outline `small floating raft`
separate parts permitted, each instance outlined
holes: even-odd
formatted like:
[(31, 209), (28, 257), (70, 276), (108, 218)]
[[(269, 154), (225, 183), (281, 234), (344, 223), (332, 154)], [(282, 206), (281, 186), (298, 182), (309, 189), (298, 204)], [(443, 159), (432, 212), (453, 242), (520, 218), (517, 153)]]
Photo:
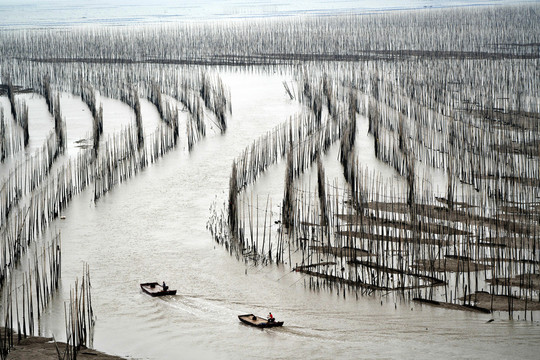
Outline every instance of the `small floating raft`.
[(247, 314), (243, 315), (239, 315), (238, 317), (240, 321), (248, 325), (249, 325), (261, 328), (276, 327), (282, 326), (284, 322), (282, 321), (275, 321), (271, 322), (264, 318), (256, 316), (252, 314)]
[(156, 282), (150, 282), (148, 283), (141, 283), (140, 286), (143, 291), (148, 294), (154, 297), (156, 296), (175, 295), (176, 295), (177, 290), (170, 290), (166, 285), (164, 289), (163, 286)]

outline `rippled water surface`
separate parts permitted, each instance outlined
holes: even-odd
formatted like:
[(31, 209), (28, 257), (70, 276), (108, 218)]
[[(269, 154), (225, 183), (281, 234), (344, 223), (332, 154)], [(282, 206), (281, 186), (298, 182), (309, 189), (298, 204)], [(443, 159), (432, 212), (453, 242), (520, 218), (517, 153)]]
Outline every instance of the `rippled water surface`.
[[(184, 143), (137, 176), (119, 185), (95, 204), (92, 200), (92, 189), (88, 189), (72, 201), (65, 212), (66, 220), (56, 220), (50, 228), (62, 231), (62, 284), (39, 325), (42, 334), (64, 340), (64, 303), (77, 276), (83, 275), (83, 262), (90, 266), (93, 306), (96, 317), (94, 347), (105, 352), (135, 359), (271, 359), (444, 358), (537, 359), (540, 352), (540, 325), (538, 321), (507, 320), (506, 314), (478, 314), (425, 307), (391, 294), (367, 294), (325, 288), (315, 291), (306, 286), (308, 278), (291, 270), (290, 264), (279, 266), (256, 266), (239, 261), (214, 242), (206, 228), (212, 202), (225, 202), (232, 161), (255, 139), (299, 111), (300, 104), (288, 99), (282, 85), (283, 77), (241, 72), (219, 74), (231, 91), (233, 113), (224, 136), (213, 130), (189, 154)], [(110, 22), (148, 21), (157, 16), (166, 21), (183, 17), (197, 19), (203, 11), (198, 2), (186, 2), (180, 7), (156, 7), (149, 14), (147, 1), (130, 8), (120, 16), (121, 8), (98, 1), (86, 6), (94, 9), (84, 16), (82, 7), (68, 6), (62, 1), (46, 1), (41, 5), (29, 6), (10, 1), (0, 4), (0, 8), (20, 16), (10, 17), (0, 26), (40, 26), (100, 22), (108, 11)], [(259, 7), (240, 6), (241, 2), (217, 2), (207, 2), (216, 17), (281, 15), (304, 11), (301, 2), (260, 2)], [(67, 118), (68, 154), (77, 153), (73, 142), (91, 132), (90, 114), (80, 100), (64, 93), (61, 99), (63, 115)], [(118, 131), (131, 115), (127, 107), (114, 100), (104, 99), (105, 133)], [(260, 330), (240, 324), (236, 315), (250, 313), (264, 316), (269, 311), (286, 324), (283, 328)], [(281, 163), (258, 181), (256, 192), (281, 198), (284, 169)], [(138, 285), (143, 282), (164, 280), (179, 292), (176, 296), (152, 298), (142, 293)], [(30, 125), (31, 143), (37, 147), (51, 129), (50, 119), (40, 119)], [(146, 129), (155, 128), (158, 114), (152, 106), (143, 101), (142, 108)], [(328, 178), (340, 175), (336, 148), (325, 157)], [(46, 114), (43, 98), (27, 94), (30, 111)], [(370, 9), (382, 9), (374, 2), (341, 1), (331, 9), (344, 10), (361, 3)], [(462, 5), (467, 2), (441, 1), (415, 1), (413, 7)], [(373, 148), (365, 134), (366, 119), (359, 118), (359, 131), (363, 137), (357, 148)], [(327, 9), (329, 2), (314, 2), (310, 12)], [(367, 151), (362, 153), (364, 163), (376, 162)], [(43, 15), (41, 8), (66, 20)], [(388, 2), (388, 8), (401, 6), (397, 2)], [(23, 20), (19, 11), (27, 11), (28, 17)]]
[[(43, 334), (64, 338), (64, 300), (69, 298), (69, 288), (82, 273), (84, 261), (90, 265), (94, 311), (97, 317), (93, 347), (110, 353), (137, 359), (232, 359), (253, 357), (273, 359), (310, 358), (427, 358), (436, 355), (440, 357), (503, 358), (536, 358), (540, 341), (539, 321), (508, 321), (505, 314), (484, 315), (423, 307), (401, 298), (386, 294), (364, 295), (360, 292), (339, 292), (325, 288), (315, 292), (305, 286), (307, 279), (299, 273), (291, 272), (289, 266), (255, 266), (239, 261), (214, 242), (205, 228), (212, 202), (225, 200), (232, 160), (255, 138), (280, 123), (299, 110), (300, 105), (288, 99), (281, 84), (282, 77), (243, 73), (222, 73), (222, 78), (231, 90), (233, 112), (227, 133), (222, 136), (212, 132), (189, 153), (182, 145), (136, 177), (125, 182), (94, 204), (90, 188), (72, 202), (65, 213), (66, 219), (56, 221), (52, 227), (60, 229), (62, 236), (62, 286), (39, 325)], [(86, 115), (76, 116), (84, 107), (80, 100), (64, 95), (62, 103), (72, 140), (85, 133), (91, 121)], [(247, 313), (265, 315), (270, 311), (286, 324), (283, 328), (261, 330), (245, 326), (238, 321), (237, 315)], [(274, 193), (278, 199), (282, 191), (283, 168), (278, 165), (259, 181), (259, 193)], [(140, 292), (139, 283), (163, 280), (179, 291), (176, 296), (152, 298)], [(109, 99), (104, 121), (115, 121), (107, 113), (121, 115), (124, 106)], [(331, 177), (337, 153), (331, 151), (325, 160), (328, 165), (327, 176)], [(148, 111), (146, 121), (152, 122), (152, 112)], [(360, 118), (360, 129), (367, 120)], [(496, 321), (486, 323), (493, 316)]]

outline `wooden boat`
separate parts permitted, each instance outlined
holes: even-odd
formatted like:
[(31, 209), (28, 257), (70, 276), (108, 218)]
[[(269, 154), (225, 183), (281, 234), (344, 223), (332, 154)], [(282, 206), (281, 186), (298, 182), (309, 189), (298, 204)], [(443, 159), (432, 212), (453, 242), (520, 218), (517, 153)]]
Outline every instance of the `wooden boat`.
[(277, 321), (271, 322), (264, 318), (256, 316), (252, 314), (246, 314), (244, 315), (239, 315), (238, 317), (241, 322), (245, 324), (261, 328), (277, 327), (282, 326), (284, 322), (282, 321)]
[(163, 286), (156, 282), (150, 282), (148, 283), (141, 283), (140, 286), (143, 291), (148, 294), (154, 297), (156, 296), (175, 295), (176, 295), (177, 290), (170, 290), (167, 286), (164, 290)]

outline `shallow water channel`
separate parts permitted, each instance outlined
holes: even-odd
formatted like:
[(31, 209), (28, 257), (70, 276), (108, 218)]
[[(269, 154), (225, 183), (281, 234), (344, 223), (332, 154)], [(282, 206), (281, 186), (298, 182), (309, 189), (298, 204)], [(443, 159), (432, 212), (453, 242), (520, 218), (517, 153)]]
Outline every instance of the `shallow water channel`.
[[(254, 357), (259, 359), (398, 358), (537, 358), (540, 347), (540, 325), (538, 321), (509, 320), (506, 314), (480, 314), (432, 308), (416, 304), (393, 294), (352, 292), (325, 288), (315, 291), (306, 286), (310, 279), (300, 273), (292, 272), (289, 264), (261, 266), (239, 261), (213, 240), (206, 228), (212, 202), (222, 204), (227, 197), (232, 160), (256, 138), (299, 111), (300, 105), (287, 97), (279, 76), (225, 72), (221, 77), (231, 90), (232, 113), (225, 136), (214, 129), (188, 153), (185, 142), (135, 177), (128, 180), (94, 203), (91, 188), (75, 198), (64, 212), (65, 220), (55, 220), (50, 229), (60, 229), (62, 240), (62, 276), (60, 288), (39, 323), (40, 334), (65, 341), (64, 304), (77, 277), (82, 277), (84, 262), (90, 266), (93, 305), (96, 321), (93, 345), (98, 350), (135, 359), (233, 359)], [(69, 154), (79, 151), (71, 143), (92, 128), (82, 102), (63, 97), (62, 105), (66, 110)], [(271, 168), (257, 183), (254, 190), (264, 202), (268, 193), (276, 199), (282, 197), (284, 165), (280, 164)], [(283, 328), (261, 330), (241, 324), (236, 315), (251, 313), (263, 316), (270, 311), (285, 324)], [(176, 296), (153, 298), (141, 292), (138, 284), (149, 281), (166, 281), (170, 287), (178, 291)], [(117, 130), (122, 119), (122, 105), (115, 109), (114, 100), (107, 100), (105, 109), (105, 129)], [(335, 150), (326, 156), (327, 176), (331, 179), (339, 173)], [(143, 105), (145, 121), (154, 124), (158, 113)], [(366, 161), (376, 161), (368, 153)], [(361, 141), (370, 141), (364, 133)]]

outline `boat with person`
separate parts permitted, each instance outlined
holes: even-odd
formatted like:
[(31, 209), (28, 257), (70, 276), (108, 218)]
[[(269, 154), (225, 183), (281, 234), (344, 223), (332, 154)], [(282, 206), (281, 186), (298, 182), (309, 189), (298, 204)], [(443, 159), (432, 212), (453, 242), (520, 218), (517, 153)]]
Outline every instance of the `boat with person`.
[(261, 328), (278, 327), (283, 326), (284, 321), (272, 321), (269, 319), (257, 316), (253, 314), (246, 314), (244, 315), (239, 315), (238, 317), (241, 322), (245, 324)]
[(142, 291), (152, 296), (152, 297), (170, 295), (176, 295), (177, 290), (171, 290), (163, 281), (163, 284), (159, 284), (158, 282), (150, 282), (148, 283), (141, 283), (140, 286), (142, 290)]

